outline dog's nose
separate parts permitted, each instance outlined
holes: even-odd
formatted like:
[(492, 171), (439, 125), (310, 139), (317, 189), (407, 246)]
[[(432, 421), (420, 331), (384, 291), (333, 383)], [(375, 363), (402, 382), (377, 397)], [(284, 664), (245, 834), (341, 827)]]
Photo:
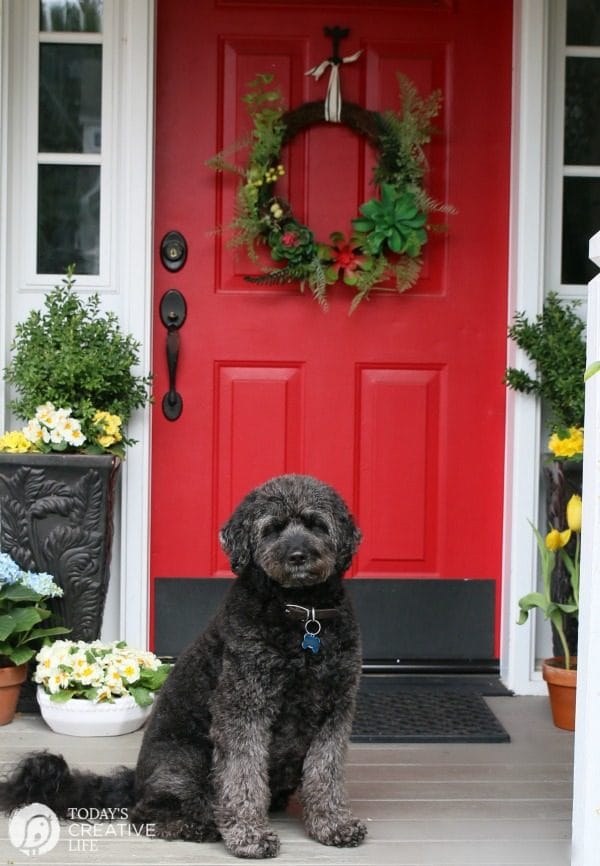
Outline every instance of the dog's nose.
[(290, 552), (288, 556), (288, 560), (291, 564), (296, 565), (301, 565), (306, 561), (306, 557), (304, 553), (300, 550), (295, 550)]

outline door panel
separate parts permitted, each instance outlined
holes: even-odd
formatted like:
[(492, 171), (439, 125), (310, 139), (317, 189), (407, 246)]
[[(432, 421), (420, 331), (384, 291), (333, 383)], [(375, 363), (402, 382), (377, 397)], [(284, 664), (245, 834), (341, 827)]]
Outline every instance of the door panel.
[[(178, 228), (189, 242), (188, 260), (181, 272), (169, 273), (156, 258), (155, 306), (169, 287), (183, 292), (189, 312), (182, 330), (177, 387), (184, 399), (184, 411), (176, 423), (165, 420), (159, 407), (167, 385), (163, 327), (157, 319), (154, 361), (156, 402), (153, 421), (152, 579), (217, 577), (229, 574), (217, 540), (219, 526), (248, 489), (280, 472), (309, 472), (333, 484), (349, 502), (363, 530), (364, 541), (350, 573), (370, 578), (500, 580), (503, 485), (505, 336), (506, 332), (511, 58), (511, 3), (454, 2), (348, 3), (342, 9), (325, 3), (158, 0), (155, 247), (167, 231)], [(406, 294), (376, 292), (349, 318), (351, 290), (339, 283), (331, 289), (328, 312), (295, 286), (256, 286), (243, 278), (262, 269), (230, 244), (226, 227), (234, 217), (236, 178), (207, 169), (205, 160), (247, 135), (250, 125), (242, 98), (257, 72), (273, 72), (290, 108), (325, 95), (326, 80), (316, 82), (304, 72), (332, 52), (322, 28), (338, 23), (351, 29), (341, 48), (342, 56), (363, 48), (362, 58), (341, 68), (342, 98), (379, 111), (398, 106), (397, 72), (408, 74), (424, 96), (439, 86), (445, 101), (429, 151), (428, 193), (455, 206), (446, 234), (431, 234), (419, 283)], [(371, 178), (376, 155), (361, 137), (336, 124), (321, 124), (297, 136), (283, 152), (286, 174), (277, 190), (323, 242), (333, 230), (348, 231), (361, 203), (374, 195)]]

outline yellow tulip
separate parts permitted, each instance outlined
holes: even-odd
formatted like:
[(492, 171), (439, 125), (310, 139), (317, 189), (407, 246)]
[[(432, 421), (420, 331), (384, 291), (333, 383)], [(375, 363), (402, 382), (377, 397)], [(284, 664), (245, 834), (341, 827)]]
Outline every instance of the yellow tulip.
[(561, 532), (557, 529), (553, 529), (546, 535), (545, 544), (548, 549), (552, 551), (556, 551), (566, 546), (570, 539), (571, 535), (571, 529), (567, 529)]
[(566, 511), (567, 523), (570, 530), (574, 532), (581, 532), (582, 516), (582, 497), (574, 493), (567, 504)]

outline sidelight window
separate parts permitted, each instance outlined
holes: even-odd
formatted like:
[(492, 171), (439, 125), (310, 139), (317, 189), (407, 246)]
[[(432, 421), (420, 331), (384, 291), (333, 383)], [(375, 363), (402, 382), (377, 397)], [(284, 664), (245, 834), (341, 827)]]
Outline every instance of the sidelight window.
[(62, 274), (68, 264), (75, 263), (78, 275), (100, 275), (103, 269), (104, 189), (107, 172), (103, 117), (106, 113), (105, 59), (103, 53), (103, 0), (39, 0), (39, 27), (36, 184), (37, 222), (35, 259), (37, 275)]

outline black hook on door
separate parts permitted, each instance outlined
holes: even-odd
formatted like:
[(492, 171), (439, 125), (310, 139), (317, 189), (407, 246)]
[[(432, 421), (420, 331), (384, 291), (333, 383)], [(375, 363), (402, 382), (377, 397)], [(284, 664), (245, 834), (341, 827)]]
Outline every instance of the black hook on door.
[(168, 420), (175, 421), (180, 417), (183, 409), (183, 400), (181, 394), (176, 389), (176, 376), (180, 345), (179, 330), (185, 321), (187, 313), (185, 298), (178, 290), (170, 289), (165, 292), (160, 303), (160, 314), (161, 320), (167, 329), (166, 349), (169, 378), (169, 389), (163, 398), (162, 405), (163, 413)]

